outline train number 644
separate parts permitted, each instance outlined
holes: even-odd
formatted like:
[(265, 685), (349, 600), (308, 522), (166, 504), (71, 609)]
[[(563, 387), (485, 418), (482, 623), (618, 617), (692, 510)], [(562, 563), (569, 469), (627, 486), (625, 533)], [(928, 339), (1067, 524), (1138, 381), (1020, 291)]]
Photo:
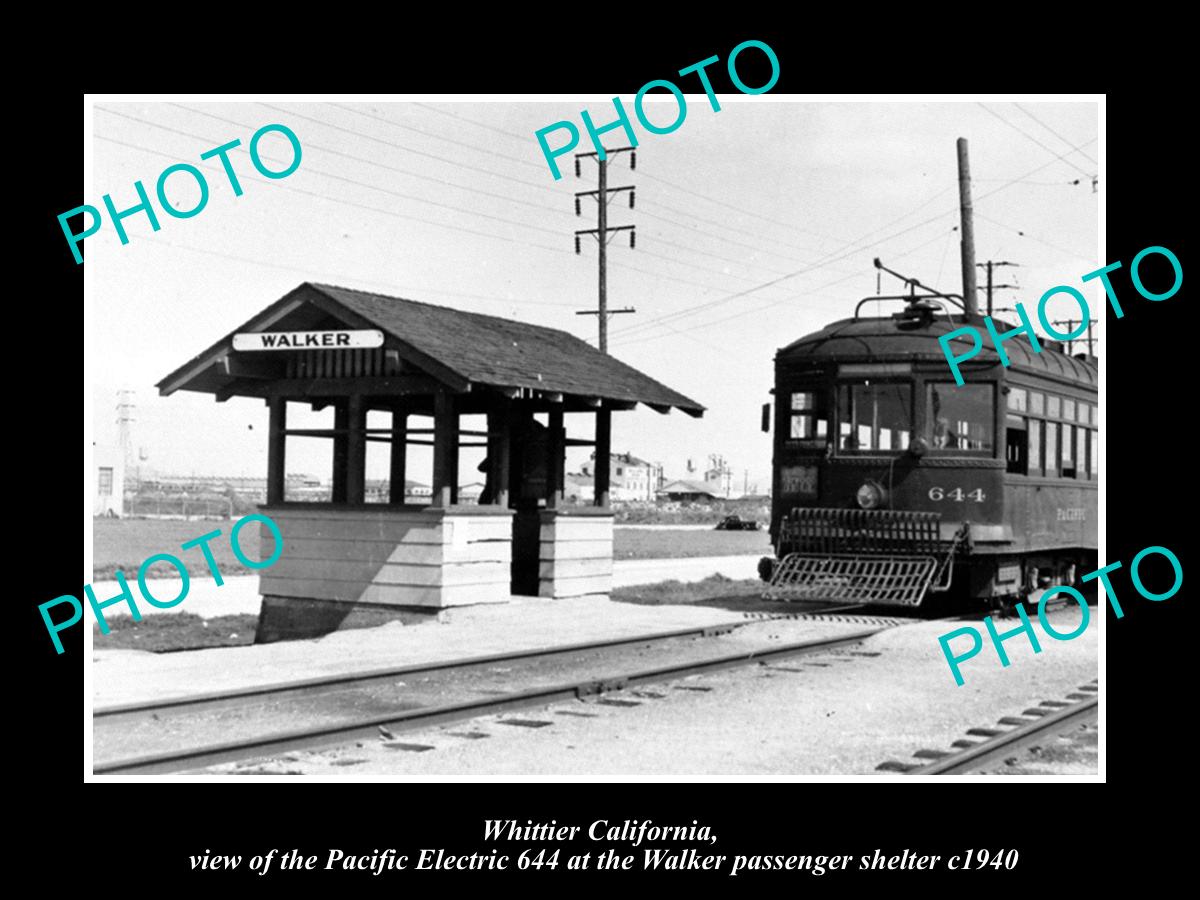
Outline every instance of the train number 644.
[(956, 501), (961, 502), (968, 498), (972, 499), (976, 502), (983, 502), (986, 495), (980, 487), (964, 495), (962, 487), (956, 487), (948, 491), (943, 488), (938, 486), (933, 486), (928, 493), (929, 499), (936, 501), (942, 501), (948, 499), (952, 499)]

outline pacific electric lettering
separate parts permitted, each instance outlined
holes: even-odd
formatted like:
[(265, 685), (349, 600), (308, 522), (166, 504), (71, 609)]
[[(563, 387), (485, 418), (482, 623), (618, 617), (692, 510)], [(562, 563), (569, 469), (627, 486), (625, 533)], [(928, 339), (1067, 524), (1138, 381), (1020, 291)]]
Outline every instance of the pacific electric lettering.
[[(1079, 339), (1086, 331), (1092, 318), (1087, 301), (1080, 291), (1071, 286), (1059, 285), (1045, 292), (1039, 300), (1037, 312), (1040, 323), (1047, 334), (1056, 340), (1065, 341)], [(1165, 247), (1150, 246), (1138, 253), (1131, 262), (1129, 272), (1132, 283), (1139, 294), (1146, 299), (1155, 302), (1166, 300), (1178, 293), (1182, 285), (1182, 267), (1174, 253)], [(960, 364), (978, 355), (983, 346), (983, 338), (978, 328), (968, 325), (946, 333), (938, 339), (958, 386), (965, 381), (960, 372)], [(1004, 342), (1025, 333), (1034, 352), (1041, 352), (1042, 348), (1022, 304), (1018, 301), (1013, 308), (1021, 322), (1019, 327), (998, 333), (991, 316), (985, 316), (983, 322), (1003, 366), (1008, 367), (1011, 361), (1004, 348)], [(1057, 332), (1047, 317), (1046, 304), (1051, 298), (1060, 294), (1069, 295), (1080, 307), (1080, 323), (1075, 330), (1065, 333)], [(1150, 255), (1164, 256), (1173, 269), (1174, 282), (1170, 288), (1159, 294), (1150, 290), (1143, 284), (1140, 268), (1143, 261)], [(1082, 276), (1081, 281), (1101, 280), (1117, 320), (1125, 315), (1110, 279), (1110, 273), (1123, 267), (1120, 260)], [(971, 345), (963, 354), (954, 353), (950, 344), (958, 338), (970, 339)]]
[[(170, 165), (159, 174), (156, 185), (156, 194), (163, 212), (174, 218), (183, 219), (194, 217), (207, 206), (210, 190), (204, 175), (196, 166), (183, 162)], [(300, 165), (302, 153), (300, 142), (293, 130), (281, 124), (268, 124), (257, 130), (250, 139), (249, 154), (253, 165), (260, 174), (269, 179), (282, 179), (293, 173)], [(78, 245), (85, 239), (96, 234), (102, 228), (103, 216), (96, 206), (85, 204), (57, 216), (58, 221), (77, 263), (84, 262)], [(160, 222), (142, 181), (137, 179), (132, 186), (140, 202), (119, 212), (110, 194), (103, 195), (102, 200), (122, 245), (130, 243), (122, 220), (144, 211), (153, 231), (161, 230)], [(273, 131), (282, 134), (291, 144), (293, 159), (284, 169), (275, 172), (265, 166), (259, 152), (259, 144), (263, 137)], [(199, 190), (199, 199), (191, 210), (177, 209), (167, 198), (167, 181), (175, 173), (185, 173), (194, 179)], [(228, 153), (242, 144), (236, 139), (200, 154), (200, 160), (219, 158), (236, 198), (244, 193)], [(81, 232), (74, 233), (66, 220), (83, 213), (85, 226)], [(91, 225), (86, 224), (90, 215)]]
[[(1086, 600), (1080, 592), (1072, 587), (1064, 585), (1050, 588), (1042, 594), (1037, 607), (1037, 617), (1043, 631), (1053, 640), (1062, 641), (1073, 640), (1085, 632), (1090, 622), (1090, 611)], [(1166, 547), (1150, 546), (1138, 553), (1130, 563), (1129, 574), (1134, 587), (1141, 596), (1152, 601), (1163, 601), (1175, 595), (1181, 588), (1183, 575), (1181, 563), (1175, 554)], [(938, 638), (944, 656), (959, 687), (965, 683), (960, 668), (960, 664), (978, 655), (985, 644), (978, 628), (968, 626), (946, 633)], [(1035, 654), (1040, 653), (1042, 648), (1032, 623), (1019, 602), (1015, 608), (1022, 624), (1002, 633), (998, 633), (992, 616), (986, 617), (983, 622), (1002, 667), (1007, 667), (1011, 664), (1003, 643), (1022, 634), (1026, 636)], [(1069, 595), (1081, 609), (1081, 621), (1074, 630), (1067, 632), (1057, 631), (1046, 618), (1046, 602), (1061, 594)], [(1145, 558), (1152, 554), (1165, 557), (1173, 569), (1174, 583), (1169, 589), (1161, 593), (1148, 590), (1141, 579), (1140, 566)], [(1110, 573), (1122, 568), (1122, 563), (1117, 561), (1083, 576), (1081, 582), (1099, 581), (1103, 586), (1106, 596), (1118, 620), (1125, 616), (1110, 579)], [(971, 638), (971, 647), (960, 653), (951, 654), (950, 641), (963, 636)]]
[[(683, 92), (672, 82), (661, 78), (645, 83), (636, 94), (633, 105), (635, 116), (645, 130), (656, 135), (670, 134), (682, 126), (687, 114), (687, 105)], [(727, 61), (727, 69), (731, 82), (742, 94), (755, 95), (767, 92), (777, 83), (780, 73), (779, 60), (775, 53), (766, 43), (755, 40), (747, 40), (736, 46), (731, 52)], [(556, 158), (574, 150), (579, 143), (580, 133), (574, 123), (563, 120), (536, 131), (535, 135), (555, 180), (562, 177)], [(636, 133), (620, 97), (613, 97), (617, 120), (597, 128), (588, 111), (581, 111), (580, 116), (599, 159), (606, 160), (606, 151), (600, 139), (601, 134), (621, 128), (632, 148), (639, 145)], [(750, 87), (738, 76), (737, 57), (748, 48), (755, 48), (765, 55), (771, 67), (771, 78), (762, 86)], [(675, 119), (668, 125), (656, 125), (649, 120), (644, 109), (645, 94), (654, 89), (665, 89), (674, 96), (678, 109)], [(719, 61), (719, 56), (715, 55), (677, 71), (682, 76), (695, 73), (699, 79), (713, 111), (720, 111), (721, 107), (706, 71), (707, 67)], [(557, 130), (565, 130), (568, 134), (568, 141), (552, 151), (546, 136)]]

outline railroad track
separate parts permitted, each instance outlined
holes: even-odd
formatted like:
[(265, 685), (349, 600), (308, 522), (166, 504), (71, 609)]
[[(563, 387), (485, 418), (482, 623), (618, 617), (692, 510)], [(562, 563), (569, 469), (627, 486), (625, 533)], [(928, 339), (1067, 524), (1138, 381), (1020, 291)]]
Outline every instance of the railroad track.
[[(690, 658), (668, 664), (552, 681), (521, 690), (506, 691), (463, 689), (446, 702), (414, 703), (395, 697), (384, 710), (354, 715), (354, 707), (379, 707), (375, 697), (354, 696), (355, 691), (388, 690), (402, 677), (402, 687), (438, 679), (472, 678), (493, 685), (497, 673), (506, 674), (521, 666), (536, 669), (538, 664), (571, 662), (595, 669), (593, 656), (602, 651), (663, 645), (731, 633), (741, 625), (728, 625), (555, 648), (551, 650), (481, 657), (427, 666), (413, 666), (276, 684), (228, 692), (201, 694), (172, 700), (105, 707), (93, 712), (95, 774), (133, 775), (174, 773), (302, 749), (311, 750), (511, 710), (601, 694), (746, 665), (823, 652), (859, 643), (886, 628), (878, 627), (830, 638), (717, 652), (680, 653)], [(337, 716), (309, 726), (254, 731), (252, 722), (268, 709), (284, 710), (274, 718), (287, 721), (286, 706), (300, 702), (337, 708)], [(242, 722), (232, 722), (232, 730), (250, 723), (250, 733), (226, 741), (197, 744), (188, 742), (187, 720), (221, 715), (228, 712), (242, 715)], [(104, 745), (113, 743), (112, 733), (129, 732), (136, 744), (137, 732), (154, 733), (161, 747), (139, 755), (104, 754)]]
[[(492, 714), (592, 696), (719, 670), (826, 651), (858, 643), (885, 630), (925, 619), (855, 613), (863, 607), (841, 605), (777, 613), (745, 613), (743, 622), (513, 653), (291, 681), (228, 691), (203, 693), (155, 702), (112, 705), (93, 712), (94, 774), (133, 775), (174, 773), (299, 750), (314, 750)], [(772, 619), (797, 619), (865, 625), (867, 629), (832, 638), (737, 649), (733, 652), (697, 653), (697, 642), (670, 665), (622, 668), (595, 677), (601, 654), (643, 648), (665, 649), (671, 645), (730, 634), (744, 626)], [(537, 682), (537, 669), (543, 665), (588, 670), (579, 677), (553, 678), (523, 689), (496, 690), (514, 670)], [(150, 744), (148, 751), (129, 755), (120, 744)], [(228, 740), (206, 743), (195, 734), (226, 733)], [(446, 696), (437, 696), (438, 680), (458, 686)], [(432, 682), (434, 690), (421, 695), (421, 686)], [(405, 687), (409, 696), (395, 695), (395, 687)], [(309, 720), (307, 727), (295, 727), (295, 720)], [(233, 721), (215, 721), (227, 713)]]
[(1005, 716), (999, 720), (996, 727), (973, 728), (967, 731), (968, 737), (954, 742), (955, 751), (921, 749), (913, 756), (922, 762), (909, 763), (890, 761), (877, 766), (877, 770), (898, 772), (910, 775), (959, 775), (971, 773), (1011, 757), (1020, 751), (1095, 720), (1098, 714), (1098, 686), (1092, 682), (1067, 695), (1066, 700), (1049, 700), (1024, 710), (1020, 716)]

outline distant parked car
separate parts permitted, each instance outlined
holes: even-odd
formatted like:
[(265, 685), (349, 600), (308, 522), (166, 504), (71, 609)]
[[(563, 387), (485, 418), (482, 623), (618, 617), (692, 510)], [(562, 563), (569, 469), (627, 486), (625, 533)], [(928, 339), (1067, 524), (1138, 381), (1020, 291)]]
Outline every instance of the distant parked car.
[(760, 525), (757, 520), (749, 519), (743, 519), (736, 515), (731, 515), (726, 517), (716, 525), (716, 530), (760, 530)]

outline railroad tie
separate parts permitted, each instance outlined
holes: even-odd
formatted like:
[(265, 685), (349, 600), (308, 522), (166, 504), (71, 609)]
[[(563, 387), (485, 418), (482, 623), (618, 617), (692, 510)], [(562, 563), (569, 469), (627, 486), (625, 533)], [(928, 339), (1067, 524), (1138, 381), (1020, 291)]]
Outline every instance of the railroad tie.
[(937, 760), (952, 755), (950, 751), (931, 749), (920, 749), (913, 754), (914, 758)]

